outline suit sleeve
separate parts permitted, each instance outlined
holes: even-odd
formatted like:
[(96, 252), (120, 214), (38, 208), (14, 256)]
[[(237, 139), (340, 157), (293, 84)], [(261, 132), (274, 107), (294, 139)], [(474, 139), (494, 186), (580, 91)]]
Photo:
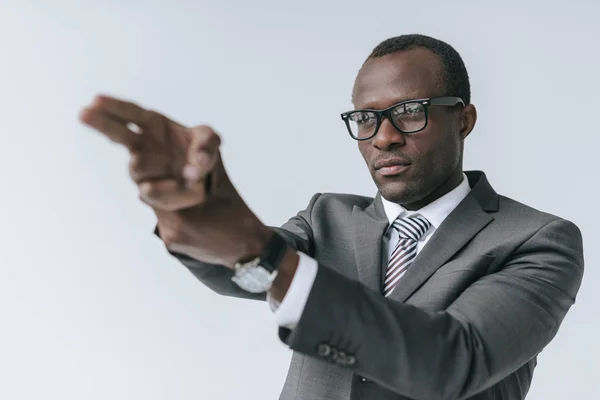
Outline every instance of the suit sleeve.
[[(210, 289), (221, 295), (257, 300), (266, 300), (266, 293), (253, 294), (245, 291), (235, 284), (231, 279), (234, 274), (232, 270), (220, 265), (210, 264), (194, 259), (182, 254), (170, 252), (177, 259), (199, 280)], [(310, 201), (308, 206), (305, 210), (301, 211), (287, 222), (280, 228), (274, 227), (270, 228), (280, 233), (291, 247), (306, 254), (312, 254), (313, 250), (313, 242), (312, 229), (310, 225), (310, 213), (314, 204), (320, 195), (316, 193)], [(160, 237), (159, 229), (156, 227), (155, 234)]]
[(500, 271), (481, 278), (464, 291), (444, 312), (431, 312), (385, 298), (379, 294), (321, 264), (301, 318), (294, 330), (280, 329), (280, 337), (291, 349), (347, 368), (401, 395), (416, 399), (465, 399), (483, 391), (509, 375), (541, 352), (555, 335), (564, 317), (575, 300), (583, 274), (583, 254), (581, 233), (573, 223), (559, 219), (546, 224), (515, 251)]

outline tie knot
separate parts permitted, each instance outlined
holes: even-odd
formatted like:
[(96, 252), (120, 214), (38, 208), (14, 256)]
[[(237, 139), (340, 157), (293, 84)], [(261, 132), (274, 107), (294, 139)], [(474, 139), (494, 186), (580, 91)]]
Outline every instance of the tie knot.
[(411, 239), (417, 242), (427, 231), (431, 225), (429, 221), (425, 218), (421, 216), (416, 215), (408, 217), (398, 218), (394, 221), (392, 225), (394, 229), (398, 232), (400, 238)]

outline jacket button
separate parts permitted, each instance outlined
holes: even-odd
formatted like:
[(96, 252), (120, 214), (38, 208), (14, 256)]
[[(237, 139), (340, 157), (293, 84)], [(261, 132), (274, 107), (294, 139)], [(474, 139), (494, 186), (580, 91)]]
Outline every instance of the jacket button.
[(356, 361), (355, 357), (351, 355), (347, 355), (347, 354), (343, 352), (341, 352), (332, 355), (333, 361), (340, 365), (345, 366), (349, 366), (354, 365)]
[(359, 380), (363, 383), (369, 382), (367, 381), (369, 380), (363, 377)]
[(319, 344), (317, 350), (317, 352), (319, 356), (324, 358), (328, 357), (331, 353), (331, 347), (327, 344)]
[(333, 355), (333, 361), (340, 365), (345, 365), (346, 363), (347, 356), (346, 355), (344, 352), (338, 352), (338, 353)]

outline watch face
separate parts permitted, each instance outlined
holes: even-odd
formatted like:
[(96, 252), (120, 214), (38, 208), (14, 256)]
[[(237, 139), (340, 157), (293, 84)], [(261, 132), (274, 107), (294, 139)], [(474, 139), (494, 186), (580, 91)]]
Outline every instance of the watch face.
[(259, 265), (242, 265), (235, 269), (235, 275), (232, 279), (238, 286), (247, 291), (253, 293), (262, 293), (267, 291), (271, 286), (277, 272), (272, 273)]

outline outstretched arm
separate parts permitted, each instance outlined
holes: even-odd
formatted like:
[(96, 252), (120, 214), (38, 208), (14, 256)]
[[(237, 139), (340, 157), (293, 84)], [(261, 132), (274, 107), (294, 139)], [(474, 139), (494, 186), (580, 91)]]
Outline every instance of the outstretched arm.
[[(257, 300), (266, 300), (266, 293), (253, 294), (243, 290), (232, 281), (233, 270), (222, 265), (203, 262), (180, 253), (171, 251), (170, 253), (186, 266), (195, 277), (212, 290), (222, 295)], [(270, 229), (278, 232), (286, 241), (292, 250), (300, 251), (306, 254), (312, 255), (313, 251), (312, 246), (312, 229), (309, 223), (309, 212), (319, 195), (317, 194), (311, 200), (307, 209), (300, 212), (292, 218), (281, 228), (271, 227)], [(171, 216), (158, 214), (160, 224), (162, 218), (171, 218)], [(159, 227), (154, 232), (160, 237)]]
[[(233, 274), (231, 269), (237, 262), (249, 260), (261, 254), (269, 241), (273, 229), (264, 225), (250, 209), (235, 189), (225, 170), (219, 150), (221, 139), (208, 125), (189, 128), (181, 125), (161, 114), (141, 107), (136, 104), (107, 96), (97, 96), (89, 106), (83, 109), (80, 115), (81, 121), (128, 150), (130, 155), (129, 173), (132, 179), (138, 186), (141, 200), (150, 206), (157, 216), (158, 226), (156, 231), (170, 252), (180, 259), (195, 275), (212, 289), (222, 294), (263, 300), (265, 295), (254, 295), (241, 291), (230, 279)], [(301, 212), (296, 218), (296, 224), (287, 224), (287, 229), (280, 231), (291, 248), (310, 253), (312, 234)]]

